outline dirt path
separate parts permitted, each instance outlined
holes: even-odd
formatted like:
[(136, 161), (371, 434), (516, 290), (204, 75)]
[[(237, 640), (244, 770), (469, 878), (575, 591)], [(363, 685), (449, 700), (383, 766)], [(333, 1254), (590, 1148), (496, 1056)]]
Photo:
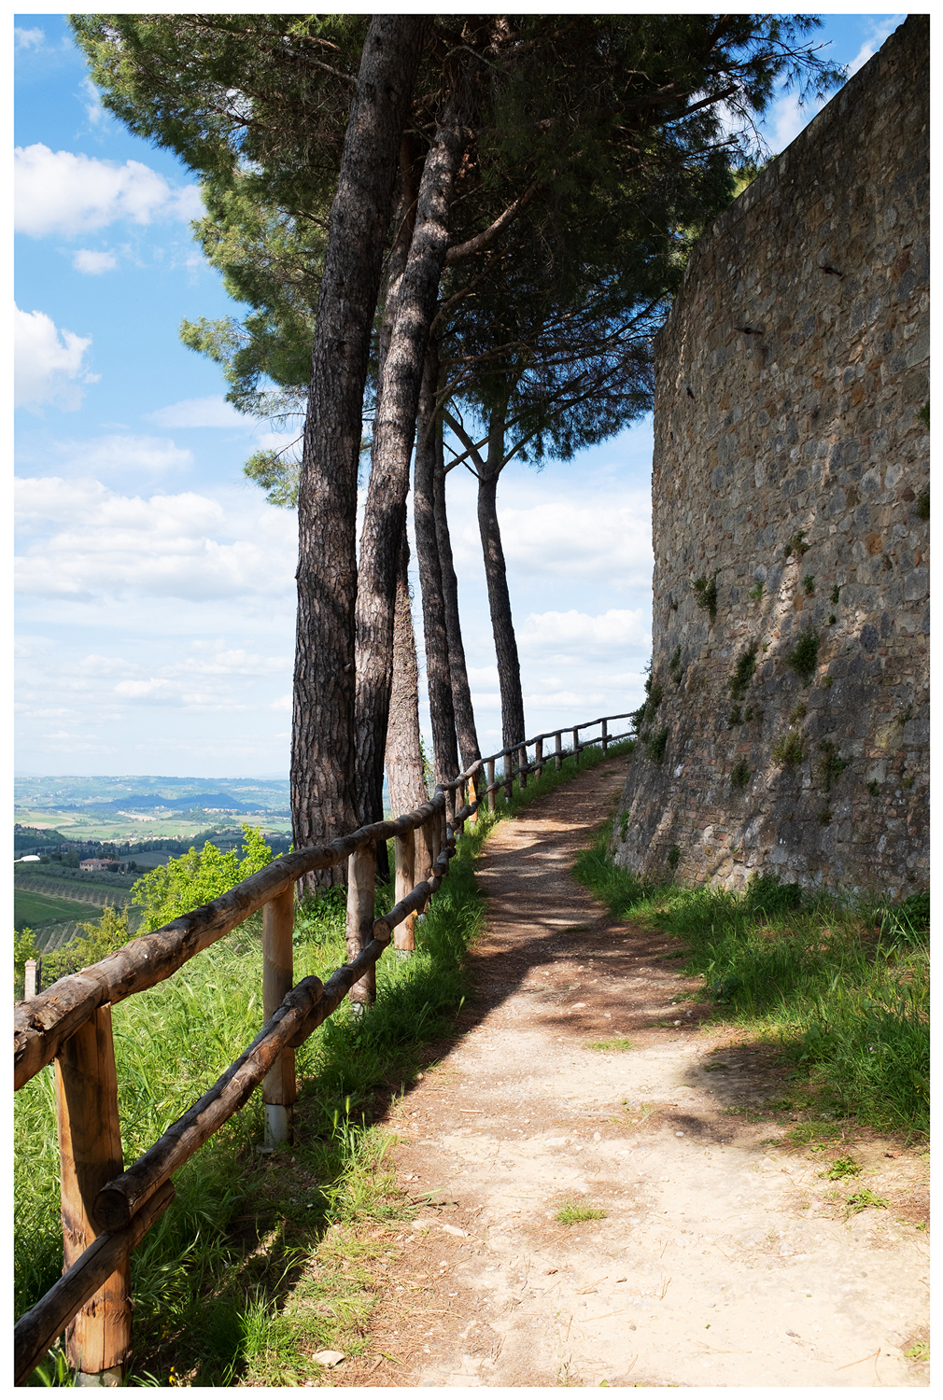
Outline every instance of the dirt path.
[[(600, 1385), (709, 1386), (919, 1386), (929, 1384), (928, 1366), (903, 1354), (928, 1337), (929, 1242), (914, 1225), (926, 1219), (929, 1166), (921, 1154), (872, 1135), (801, 1149), (776, 1144), (790, 1131), (790, 1114), (748, 1114), (749, 1106), (782, 1099), (788, 1087), (773, 1055), (724, 1026), (700, 1024), (709, 1007), (678, 999), (697, 985), (679, 976), (671, 940), (616, 924), (568, 873), (574, 858), (614, 802), (625, 775), (621, 759), (580, 777), (491, 835), (478, 871), (489, 901), (489, 931), (474, 952), (477, 993), (462, 1036), (389, 1117), (401, 1141), (393, 1152), (399, 1183), (415, 1197), (429, 1196), (394, 1267), (372, 1328), (375, 1360), (333, 1373), (334, 1384), (411, 1387)], [(866, 1210), (846, 1221), (836, 1200), (865, 1183), (892, 1208)], [(866, 1169), (853, 1186), (820, 1178), (825, 1162), (850, 1152)], [(565, 1226), (552, 1218), (564, 1200), (605, 1211), (605, 1217)], [(629, 1050), (589, 1048), (599, 1041), (629, 1039)]]

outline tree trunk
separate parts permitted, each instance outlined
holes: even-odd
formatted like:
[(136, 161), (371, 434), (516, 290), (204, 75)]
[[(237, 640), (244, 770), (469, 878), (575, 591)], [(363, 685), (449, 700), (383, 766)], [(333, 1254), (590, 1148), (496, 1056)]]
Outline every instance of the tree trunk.
[(429, 799), (424, 779), (418, 715), (418, 669), (408, 579), (409, 546), (404, 532), (401, 543), (396, 590), (393, 649), (393, 671), (386, 751), (386, 768), (392, 814), (397, 817), (420, 806)]
[(423, 166), (413, 239), (399, 294), (399, 304), (385, 364), (375, 435), (374, 457), (362, 533), (356, 611), (356, 763), (358, 804), (364, 821), (378, 820), (382, 813), (382, 777), (392, 677), (393, 622), (397, 556), (404, 525), (410, 463), (427, 340), (448, 245), (448, 214), (456, 175), (470, 135), (467, 125), (470, 109), (463, 72), (457, 72), (445, 111)]
[(436, 344), (431, 340), (426, 352), (415, 457), (414, 486), (414, 516), (423, 612), (427, 683), (433, 739), (435, 777), (438, 782), (455, 777), (459, 767), (450, 667), (448, 634), (435, 520), (434, 483), (437, 453), (435, 425), (438, 358)]
[(466, 770), (481, 757), (478, 741), (462, 637), (458, 600), (458, 584), (454, 565), (446, 511), (445, 472), (443, 457), (442, 420), (436, 426), (436, 466), (434, 480), (434, 501), (435, 525), (448, 644), (448, 653), (455, 722), (461, 754), (462, 767)]
[[(397, 158), (425, 36), (426, 18), (404, 14), (371, 18), (346, 134), (337, 190), (331, 212), (325, 265), (317, 311), (299, 496), (298, 608), (295, 661), (291, 777), (293, 840), (298, 850), (358, 825), (354, 781), (354, 614), (357, 582), (355, 526), (363, 399), (371, 335), (389, 226)], [(321, 878), (344, 878), (342, 869)]]
[[(392, 688), (386, 739), (385, 756), (392, 812), (398, 815), (427, 801), (418, 723), (418, 671), (408, 586), (409, 547), (404, 523), (397, 574), (394, 615)], [(417, 165), (414, 136), (405, 132), (401, 145), (399, 174), (395, 201), (393, 242), (386, 263), (387, 271), (382, 318), (378, 337), (375, 418), (379, 417), (385, 366), (399, 303), (399, 295), (413, 237), (421, 166)], [(386, 841), (376, 842), (376, 877), (379, 884), (389, 883), (391, 875)], [(377, 444), (374, 436), (372, 458)]]
[(502, 709), (503, 748), (521, 743), (526, 734), (519, 662), (496, 505), (497, 484), (504, 461), (504, 409), (498, 408), (491, 413), (487, 461), (479, 472), (478, 514), (498, 670)]

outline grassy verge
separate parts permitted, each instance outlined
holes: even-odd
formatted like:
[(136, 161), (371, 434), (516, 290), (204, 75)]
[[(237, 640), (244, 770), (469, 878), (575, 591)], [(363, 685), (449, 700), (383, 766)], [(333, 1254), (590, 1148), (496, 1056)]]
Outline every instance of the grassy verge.
[(895, 909), (873, 902), (804, 895), (796, 885), (780, 885), (771, 876), (754, 880), (744, 894), (710, 887), (686, 889), (674, 884), (650, 886), (614, 866), (607, 858), (608, 829), (603, 829), (592, 848), (581, 855), (574, 873), (619, 917), (673, 934), (684, 943), (687, 975), (699, 975), (725, 1021), (758, 1038), (776, 1044), (811, 1091), (830, 1099), (833, 1110), (874, 1128), (924, 1135), (929, 1129), (929, 897), (919, 894)]
[[(578, 773), (571, 757), (558, 774), (551, 766), (465, 832), (447, 878), (417, 929), (417, 952), (404, 961), (386, 955), (378, 967), (378, 1000), (363, 1018), (352, 1017), (347, 1003), (296, 1052), (300, 1087), (294, 1146), (259, 1155), (263, 1129), (259, 1095), (173, 1177), (178, 1199), (132, 1254), (135, 1354), (128, 1385), (329, 1385), (336, 1374), (315, 1359), (319, 1352), (338, 1351), (353, 1359), (370, 1353), (369, 1320), (378, 1293), (415, 1206), (397, 1190), (387, 1156), (393, 1140), (377, 1123), (386, 1108), (430, 1062), (430, 1046), (455, 1033), (455, 1019), (467, 990), (465, 956), (483, 921), (483, 902), (474, 878), (474, 862), (490, 828)], [(222, 1073), (258, 1032), (261, 1019), (262, 954), (259, 927), (250, 922), (196, 958), (166, 982), (113, 1008), (124, 1158), (131, 1162)], [(17, 1317), (53, 1284), (62, 1266), (53, 1082), (51, 1068), (36, 1076), (15, 1099), (15, 1312)], [(326, 976), (345, 960), (343, 893), (334, 891), (296, 911), (294, 977)], [(31, 1383), (70, 1384), (61, 1353), (51, 1353)], [(581, 754), (580, 772), (604, 761), (601, 748)]]

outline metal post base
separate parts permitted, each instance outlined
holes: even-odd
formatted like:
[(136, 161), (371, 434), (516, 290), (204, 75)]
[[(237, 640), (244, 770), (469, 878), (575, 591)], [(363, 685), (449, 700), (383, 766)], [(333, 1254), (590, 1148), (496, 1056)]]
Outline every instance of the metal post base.
[(270, 1149), (279, 1144), (291, 1141), (291, 1112), (289, 1107), (282, 1105), (264, 1104), (265, 1120), (265, 1147)]

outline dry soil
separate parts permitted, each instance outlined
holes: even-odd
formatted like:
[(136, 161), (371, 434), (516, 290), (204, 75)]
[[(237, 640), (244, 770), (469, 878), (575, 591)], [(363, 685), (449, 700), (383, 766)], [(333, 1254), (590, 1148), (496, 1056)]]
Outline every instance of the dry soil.
[[(488, 931), (472, 953), (476, 992), (461, 1035), (389, 1114), (398, 1182), (421, 1205), (373, 1319), (370, 1362), (341, 1364), (332, 1375), (334, 1385), (427, 1387), (676, 1386), (927, 1386), (929, 1260), (927, 1230), (929, 1164), (923, 1148), (851, 1129), (796, 1147), (793, 1114), (761, 1109), (789, 1095), (789, 1083), (774, 1051), (715, 1021), (716, 1009), (689, 999), (700, 983), (681, 976), (677, 941), (617, 922), (569, 875), (573, 860), (611, 809), (626, 774), (623, 760), (606, 762), (497, 828), (487, 842), (477, 873), (488, 898)], [(890, 1204), (846, 1217), (846, 1197), (863, 1185)], [(856, 1181), (828, 1181), (822, 1171), (844, 1154), (864, 1165)], [(564, 1204), (605, 1214), (565, 1226), (554, 1217)]]

